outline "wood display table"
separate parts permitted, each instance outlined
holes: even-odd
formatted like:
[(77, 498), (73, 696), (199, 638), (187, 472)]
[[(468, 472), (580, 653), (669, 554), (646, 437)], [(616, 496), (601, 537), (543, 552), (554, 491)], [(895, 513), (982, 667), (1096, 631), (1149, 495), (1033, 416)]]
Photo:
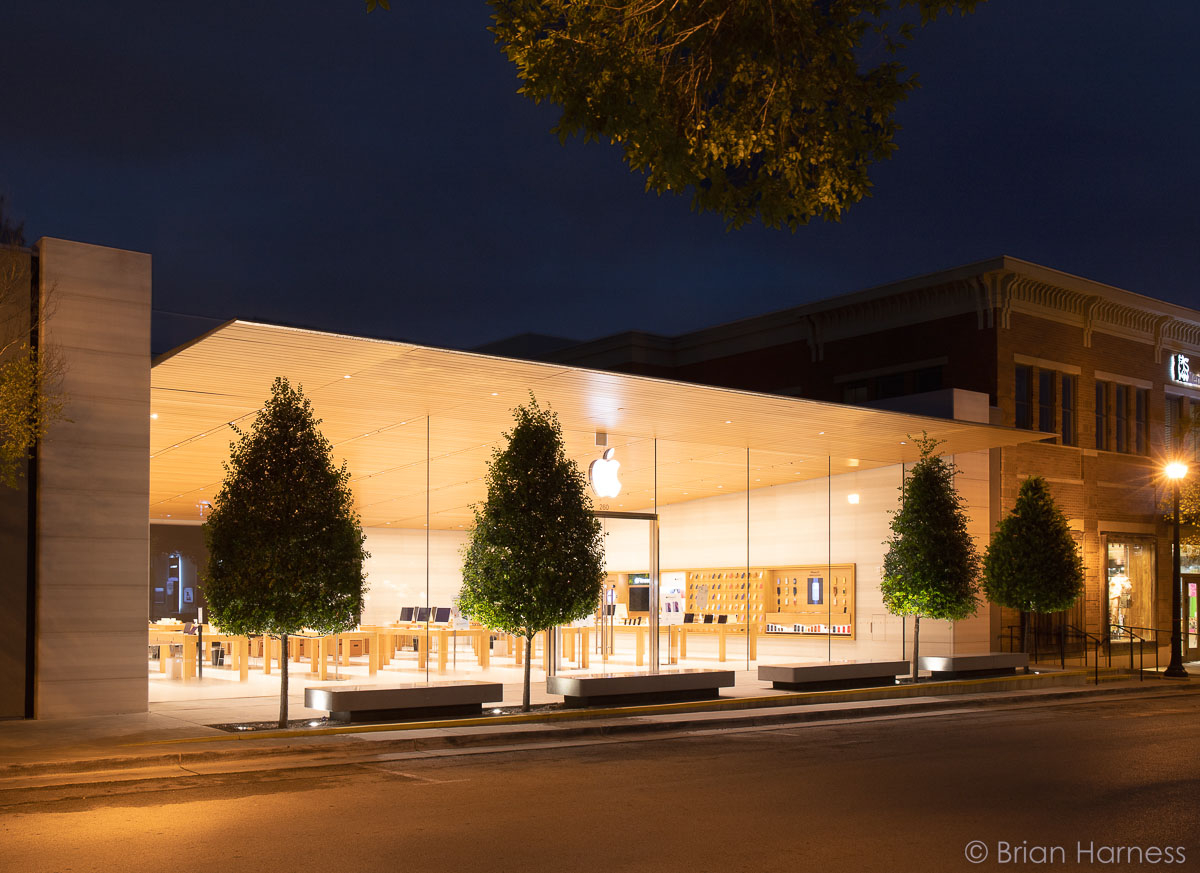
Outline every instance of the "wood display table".
[(994, 653), (945, 656), (919, 656), (919, 668), (930, 671), (934, 680), (973, 678), (1014, 674), (1017, 668), (1028, 668), (1028, 655), (1024, 653)]
[(718, 638), (718, 662), (726, 662), (726, 641), (728, 637), (743, 638), (747, 640), (750, 660), (757, 660), (757, 647), (758, 633), (753, 628), (748, 635), (745, 625), (729, 624), (701, 624), (690, 623), (669, 626), (677, 629), (679, 636), (679, 660), (687, 659), (687, 636), (694, 633), (707, 634), (716, 634)]
[(646, 673), (611, 673), (548, 677), (546, 681), (547, 693), (563, 695), (567, 706), (583, 707), (631, 703), (638, 704), (673, 701), (714, 699), (719, 697), (719, 688), (734, 686), (734, 672), (730, 670), (685, 669)]
[[(181, 646), (182, 678), (189, 679), (196, 677), (198, 656), (197, 650), (198, 634), (185, 634), (180, 630), (160, 630), (151, 624), (148, 639), (149, 646), (157, 646), (159, 650), (159, 673), (165, 673), (171, 646)], [(230, 666), (238, 669), (240, 682), (248, 681), (249, 638), (212, 632), (205, 628), (203, 635), (203, 641), (207, 650), (212, 642), (220, 643), (230, 652)]]
[(909, 661), (852, 661), (811, 662), (783, 665), (759, 665), (757, 678), (762, 681), (770, 681), (775, 689), (798, 690), (818, 690), (874, 687), (894, 685), (896, 676), (907, 673), (911, 665)]
[(428, 684), (412, 684), (389, 686), (310, 687), (305, 690), (305, 707), (329, 711), (331, 720), (344, 721), (385, 720), (401, 718), (407, 719), (434, 716), (481, 715), (483, 703), (503, 700), (503, 688), (502, 684), (476, 681), (459, 681)]

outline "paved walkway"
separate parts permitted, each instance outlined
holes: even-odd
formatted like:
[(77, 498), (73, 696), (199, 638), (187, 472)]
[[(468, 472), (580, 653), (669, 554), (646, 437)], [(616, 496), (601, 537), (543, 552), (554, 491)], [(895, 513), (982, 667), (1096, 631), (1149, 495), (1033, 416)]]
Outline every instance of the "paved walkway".
[[(1091, 685), (1081, 671), (873, 689), (796, 694), (769, 691), (750, 671), (739, 672), (738, 685), (719, 701), (591, 710), (564, 710), (403, 724), (324, 727), (278, 732), (230, 734), (208, 725), (275, 717), (278, 700), (251, 698), (154, 704), (148, 713), (72, 720), (0, 722), (0, 783), (48, 784), (71, 779), (138, 778), (154, 768), (186, 766), (192, 772), (208, 769), (268, 769), (278, 766), (298, 766), (300, 759), (359, 756), (463, 753), (467, 749), (485, 749), (590, 740), (627, 733), (749, 728), (773, 724), (910, 715), (968, 708), (1091, 699), (1098, 695), (1176, 694), (1190, 696), (1200, 690), (1200, 664), (1192, 664), (1192, 682), (1173, 681), (1149, 676), (1143, 681), (1116, 673), (1103, 674), (1101, 685)], [(520, 685), (506, 689), (506, 700), (520, 695)], [(544, 686), (533, 702), (544, 699)]]

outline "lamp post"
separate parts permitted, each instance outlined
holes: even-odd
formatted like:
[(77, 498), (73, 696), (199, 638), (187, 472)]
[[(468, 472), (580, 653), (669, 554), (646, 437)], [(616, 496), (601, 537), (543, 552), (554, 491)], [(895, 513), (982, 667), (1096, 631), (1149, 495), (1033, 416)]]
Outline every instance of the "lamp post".
[(1169, 664), (1164, 672), (1165, 677), (1188, 679), (1188, 674), (1183, 665), (1181, 620), (1182, 612), (1180, 536), (1180, 480), (1187, 475), (1188, 466), (1180, 462), (1173, 462), (1166, 465), (1165, 474), (1171, 481), (1173, 489), (1173, 551), (1171, 584), (1172, 590), (1172, 611), (1171, 654)]

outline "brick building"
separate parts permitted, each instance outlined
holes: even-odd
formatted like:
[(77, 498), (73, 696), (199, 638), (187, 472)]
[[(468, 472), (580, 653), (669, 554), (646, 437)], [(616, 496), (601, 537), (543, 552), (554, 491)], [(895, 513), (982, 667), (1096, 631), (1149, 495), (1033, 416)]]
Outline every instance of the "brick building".
[[(1193, 376), (1187, 359), (1200, 352), (1200, 312), (1009, 257), (999, 258), (673, 337), (630, 332), (550, 351), (540, 356), (567, 364), (775, 393), (950, 416), (956, 388), (988, 395), (991, 422), (1044, 431), (1044, 441), (993, 451), (992, 525), (1012, 507), (1022, 478), (1035, 473), (1047, 478), (1081, 543), (1087, 575), (1086, 595), (1069, 615), (1038, 619), (1043, 630), (1065, 621), (1098, 636), (1113, 635), (1112, 623), (1145, 630), (1170, 626), (1171, 538), (1158, 510), (1166, 488), (1160, 472), (1166, 459), (1179, 453), (1177, 422), (1200, 402), (1200, 374)], [(1185, 608), (1195, 629), (1195, 561), (1185, 553)], [(1005, 613), (992, 629), (999, 645), (1019, 617)], [(1194, 651), (1198, 642), (1192, 632), (1184, 644)]]

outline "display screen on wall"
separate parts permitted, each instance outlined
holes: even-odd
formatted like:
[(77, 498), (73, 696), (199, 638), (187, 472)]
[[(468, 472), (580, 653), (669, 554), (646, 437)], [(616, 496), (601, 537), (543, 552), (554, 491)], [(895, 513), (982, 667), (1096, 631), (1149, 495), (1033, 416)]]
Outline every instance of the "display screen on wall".
[(643, 585), (630, 585), (628, 590), (629, 596), (629, 602), (628, 606), (629, 612), (649, 612), (650, 595), (649, 586)]
[(819, 577), (808, 577), (808, 592), (807, 603), (810, 605), (819, 605), (823, 603), (823, 578)]

